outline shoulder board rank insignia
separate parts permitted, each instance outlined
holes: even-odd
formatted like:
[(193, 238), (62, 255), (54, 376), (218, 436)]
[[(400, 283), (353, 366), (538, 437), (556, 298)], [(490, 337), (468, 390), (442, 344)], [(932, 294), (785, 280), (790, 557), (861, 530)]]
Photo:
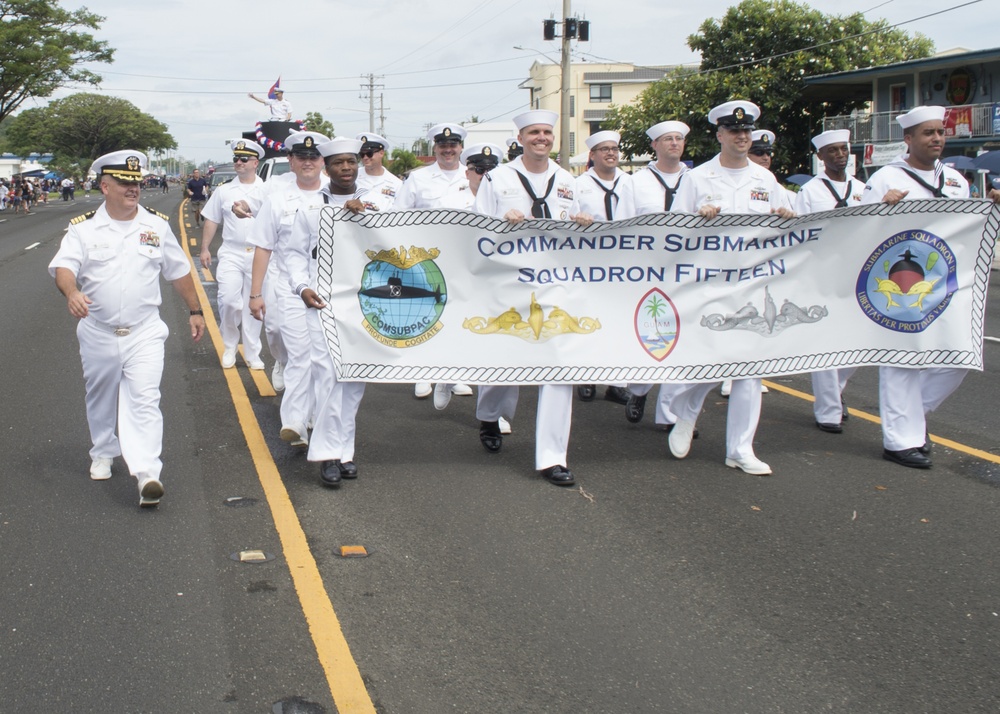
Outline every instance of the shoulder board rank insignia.
[(89, 212), (71, 219), (70, 225), (75, 225), (92, 218), (96, 213), (96, 211)]
[(169, 221), (169, 217), (165, 214), (162, 213), (152, 208), (145, 206), (143, 206), (148, 212), (152, 214), (157, 216), (165, 221)]

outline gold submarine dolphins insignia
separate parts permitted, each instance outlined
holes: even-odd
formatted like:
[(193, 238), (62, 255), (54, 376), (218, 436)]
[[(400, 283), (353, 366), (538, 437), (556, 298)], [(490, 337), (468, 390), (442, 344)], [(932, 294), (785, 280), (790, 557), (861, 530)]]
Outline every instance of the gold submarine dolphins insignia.
[(574, 317), (567, 311), (554, 305), (547, 315), (541, 304), (537, 301), (535, 293), (532, 291), (526, 320), (514, 306), (495, 317), (471, 317), (464, 320), (463, 328), (477, 334), (500, 334), (516, 337), (526, 341), (543, 342), (563, 334), (590, 334), (601, 328), (600, 320), (589, 317)]

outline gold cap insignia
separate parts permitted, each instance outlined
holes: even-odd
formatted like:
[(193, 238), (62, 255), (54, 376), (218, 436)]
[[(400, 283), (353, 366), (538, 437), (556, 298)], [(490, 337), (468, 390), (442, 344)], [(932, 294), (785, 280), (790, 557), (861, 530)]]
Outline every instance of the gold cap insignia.
[(452, 135), (452, 131), (449, 127), (445, 127), (445, 128), (442, 133), (444, 137), (448, 137)]
[(741, 107), (737, 107), (734, 112), (735, 119), (742, 121), (745, 116), (745, 110)]
[(241, 141), (236, 144), (235, 149), (238, 150), (244, 150), (246, 149), (246, 145), (244, 141)]
[(314, 147), (314, 141), (312, 137), (308, 136), (304, 138), (303, 144), (306, 148), (310, 148), (310, 149)]
[(126, 166), (129, 171), (138, 171), (140, 167), (140, 162), (137, 156), (129, 156), (126, 160)]
[(483, 157), (484, 156), (491, 156), (492, 154), (490, 147), (485, 147), (482, 152)]
[(368, 142), (368, 137), (363, 135), (362, 135), (360, 139), (361, 142), (366, 143)]

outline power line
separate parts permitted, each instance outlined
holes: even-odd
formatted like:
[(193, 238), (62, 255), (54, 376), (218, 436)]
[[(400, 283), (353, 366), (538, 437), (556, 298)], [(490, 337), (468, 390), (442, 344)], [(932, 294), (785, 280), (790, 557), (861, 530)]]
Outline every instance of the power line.
[[(110, 88), (102, 86), (97, 88), (90, 88), (97, 91), (110, 92), (123, 92), (173, 94), (232, 95), (246, 96), (244, 92), (237, 91), (181, 90), (170, 90), (127, 88)], [(524, 77), (517, 77), (492, 80), (483, 80), (470, 82), (394, 87), (386, 87), (384, 91), (403, 91), (444, 88), (523, 81)], [(315, 94), (352, 93), (358, 90), (350, 89), (326, 89), (324, 90), (296, 90), (295, 94)]]
[[(868, 31), (805, 47), (757, 59), (753, 59), (721, 67), (702, 70), (692, 71), (691, 75), (698, 75), (763, 63), (798, 53), (837, 44), (869, 35), (881, 33), (898, 27), (959, 9), (970, 5), (977, 4), (983, 0), (970, 0), (968, 2), (891, 25), (880, 26)], [(588, 53), (581, 53), (602, 60), (613, 63), (624, 63), (616, 60)], [(661, 69), (656, 67), (643, 66), (644, 69)], [(634, 65), (639, 69), (639, 65)]]
[[(249, 84), (269, 82), (271, 80), (255, 79), (208, 78), (126, 73), (94, 67), (91, 71), (101, 74), (147, 79), (172, 80), (190, 82), (211, 82)], [(383, 76), (394, 77), (425, 73), (444, 72), (460, 69), (484, 66), (522, 60), (520, 55), (501, 59), (458, 65), (400, 72), (383, 73)], [(340, 77), (285, 78), (285, 83), (339, 81), (348, 81), (356, 79), (356, 75)]]

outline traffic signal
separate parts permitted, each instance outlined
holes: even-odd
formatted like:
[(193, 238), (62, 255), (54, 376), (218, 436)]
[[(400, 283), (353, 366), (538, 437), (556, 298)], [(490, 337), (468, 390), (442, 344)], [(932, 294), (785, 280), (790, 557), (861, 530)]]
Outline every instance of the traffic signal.
[(564, 38), (568, 38), (572, 39), (577, 37), (577, 19), (573, 18), (566, 18), (564, 28)]
[(579, 21), (579, 40), (583, 42), (589, 42), (589, 28), (590, 22), (586, 20)]
[(556, 21), (553, 19), (543, 20), (543, 38), (547, 41), (551, 41), (555, 39), (555, 31)]

